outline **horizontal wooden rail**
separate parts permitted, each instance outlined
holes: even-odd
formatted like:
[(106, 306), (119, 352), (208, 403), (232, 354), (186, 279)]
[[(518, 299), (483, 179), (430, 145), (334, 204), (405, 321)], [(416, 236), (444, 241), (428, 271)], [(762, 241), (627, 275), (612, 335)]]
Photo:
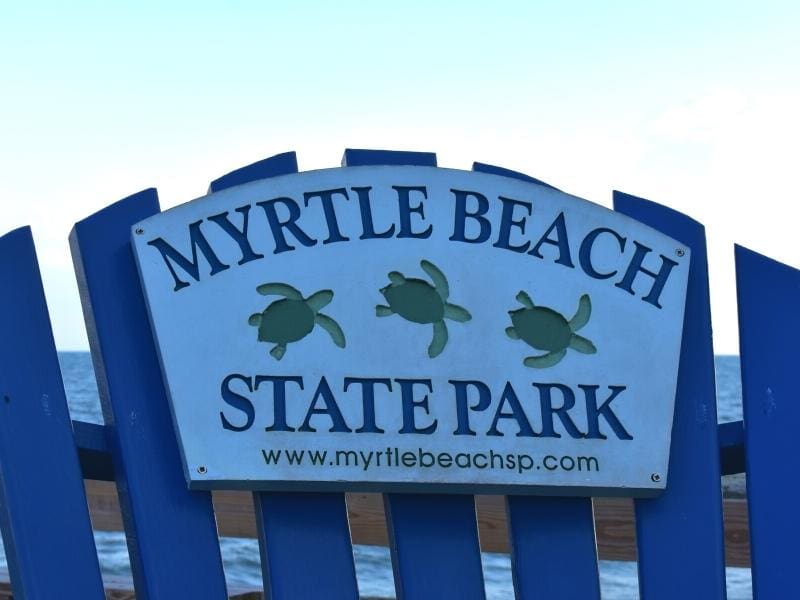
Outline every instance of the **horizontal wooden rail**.
[[(632, 501), (628, 499), (604, 499), (594, 499), (594, 507), (599, 555), (600, 559), (630, 561), (636, 561), (635, 531)], [(357, 493), (346, 495), (353, 543), (372, 545), (389, 545), (381, 495)], [(251, 493), (227, 491), (213, 493), (218, 530), (221, 536), (252, 538), (257, 536)], [(477, 513), (482, 551), (507, 553), (509, 550), (504, 498), (500, 496), (477, 496)], [(724, 502), (726, 549), (726, 561), (729, 566), (746, 567), (750, 565), (749, 537), (746, 504), (745, 500), (729, 499)], [(112, 482), (87, 480), (85, 485), (94, 529), (115, 531), (123, 529), (115, 486)]]

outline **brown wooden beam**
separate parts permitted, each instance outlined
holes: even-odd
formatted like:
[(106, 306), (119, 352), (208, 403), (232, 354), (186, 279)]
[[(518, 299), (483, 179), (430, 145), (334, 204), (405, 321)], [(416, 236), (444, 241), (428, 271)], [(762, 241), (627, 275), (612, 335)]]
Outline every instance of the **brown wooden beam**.
[[(630, 561), (636, 561), (635, 529), (632, 500), (628, 499), (594, 499), (594, 507), (598, 550), (600, 559)], [(388, 541), (382, 498), (379, 494), (347, 493), (347, 502), (353, 543), (386, 546)], [(220, 536), (253, 538), (257, 536), (251, 493), (229, 491), (212, 494)], [(505, 553), (509, 551), (504, 497), (499, 496), (475, 496), (481, 546), (484, 551)], [(737, 499), (725, 499), (724, 504), (726, 561), (729, 566), (750, 567), (749, 536), (746, 501)], [(86, 480), (86, 488), (93, 525), (98, 530), (122, 530), (122, 524), (114, 483)]]

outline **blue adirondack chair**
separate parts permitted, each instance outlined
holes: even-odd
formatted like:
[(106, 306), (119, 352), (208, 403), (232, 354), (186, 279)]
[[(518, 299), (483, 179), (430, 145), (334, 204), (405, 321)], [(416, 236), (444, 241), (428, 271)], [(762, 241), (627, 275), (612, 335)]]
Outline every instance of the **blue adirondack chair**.
[[(70, 238), (106, 426), (94, 426), (70, 421), (31, 233), (26, 227), (0, 237), (0, 521), (15, 598), (105, 598), (83, 483), (95, 471), (110, 470), (100, 449), (108, 447), (120, 498), (137, 598), (225, 598), (227, 593), (210, 493), (187, 490), (163, 384), (129, 241), (131, 225), (160, 211), (156, 191), (149, 189), (122, 200), (76, 224)], [(692, 255), (672, 441), (669, 485), (663, 496), (635, 502), (640, 590), (643, 599), (725, 599), (725, 574), (720, 463), (704, 227), (684, 215), (640, 198), (615, 192), (615, 209), (690, 246)], [(740, 247), (736, 251), (745, 423), (724, 428), (727, 446), (745, 445), (755, 598), (800, 598), (800, 584), (794, 574), (793, 541), (800, 537), (800, 520), (794, 506), (798, 485), (792, 474), (800, 470), (793, 429), (800, 421), (800, 404), (795, 400), (793, 347), (800, 336), (800, 320), (795, 315), (800, 272)], [(277, 599), (358, 598), (358, 591), (344, 493), (254, 493), (265, 595)], [(384, 499), (398, 599), (485, 598), (473, 495), (386, 494)], [(513, 580), (518, 599), (600, 598), (591, 498), (507, 497)], [(211, 191), (297, 171), (296, 157), (291, 151), (245, 167), (212, 182)], [(434, 153), (347, 150), (342, 165), (437, 165)], [(548, 185), (519, 173), (476, 162), (473, 169)]]

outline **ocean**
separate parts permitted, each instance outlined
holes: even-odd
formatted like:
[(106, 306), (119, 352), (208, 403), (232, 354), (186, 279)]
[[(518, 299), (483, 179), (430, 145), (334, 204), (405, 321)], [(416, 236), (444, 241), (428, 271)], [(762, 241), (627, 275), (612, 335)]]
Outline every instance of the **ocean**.
[[(102, 423), (99, 401), (89, 354), (84, 352), (60, 352), (59, 357), (67, 396), (72, 419)], [(394, 585), (388, 549), (374, 546), (355, 546), (354, 550), (359, 588), (361, 596), (394, 597)], [(258, 587), (261, 583), (260, 559), (257, 541), (248, 539), (222, 538), (221, 546), (226, 576), (230, 584)], [(721, 423), (742, 419), (738, 356), (716, 356), (718, 416)], [(638, 582), (635, 564), (615, 561), (600, 561), (602, 596), (603, 600), (625, 600), (638, 598)], [(102, 570), (104, 574), (112, 576), (130, 576), (129, 560), (123, 534), (115, 532), (96, 532), (95, 537)], [(509, 555), (485, 553), (482, 558), (488, 600), (514, 599)], [(742, 568), (727, 568), (726, 573), (729, 600), (748, 600), (752, 598), (750, 570)], [(4, 553), (0, 558), (2, 566), (6, 566)]]

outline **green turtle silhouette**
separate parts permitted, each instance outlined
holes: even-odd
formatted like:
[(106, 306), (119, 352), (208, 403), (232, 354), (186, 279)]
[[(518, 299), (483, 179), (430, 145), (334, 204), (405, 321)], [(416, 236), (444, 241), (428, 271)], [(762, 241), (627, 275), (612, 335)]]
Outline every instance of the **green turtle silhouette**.
[(273, 302), (262, 311), (251, 315), (247, 321), (250, 325), (258, 328), (258, 341), (269, 342), (277, 344), (270, 350), (270, 355), (277, 360), (281, 360), (289, 343), (302, 339), (312, 331), (315, 325), (319, 325), (327, 331), (336, 346), (344, 348), (346, 343), (344, 333), (336, 321), (319, 311), (332, 301), (334, 294), (331, 290), (321, 290), (304, 299), (298, 290), (287, 284), (281, 283), (265, 283), (255, 288), (258, 293), (265, 296), (274, 295), (283, 296), (283, 299)]
[(547, 351), (546, 354), (524, 358), (524, 365), (534, 368), (545, 368), (553, 366), (562, 360), (569, 348), (585, 354), (594, 354), (597, 350), (593, 343), (575, 332), (587, 324), (591, 314), (591, 301), (588, 294), (581, 295), (576, 313), (569, 321), (559, 313), (549, 307), (535, 306), (529, 295), (524, 291), (520, 291), (515, 297), (524, 307), (509, 312), (513, 326), (505, 328), (506, 334), (513, 340), (522, 340), (534, 348)]
[(428, 349), (429, 358), (434, 358), (442, 352), (448, 341), (448, 333), (444, 318), (463, 323), (471, 319), (470, 313), (462, 307), (447, 302), (449, 295), (449, 284), (443, 273), (432, 263), (422, 259), (420, 266), (430, 278), (433, 285), (422, 279), (408, 278), (395, 270), (387, 274), (391, 284), (379, 290), (390, 306), (376, 305), (376, 315), (382, 317), (397, 314), (405, 319), (416, 323), (433, 325), (433, 337)]

